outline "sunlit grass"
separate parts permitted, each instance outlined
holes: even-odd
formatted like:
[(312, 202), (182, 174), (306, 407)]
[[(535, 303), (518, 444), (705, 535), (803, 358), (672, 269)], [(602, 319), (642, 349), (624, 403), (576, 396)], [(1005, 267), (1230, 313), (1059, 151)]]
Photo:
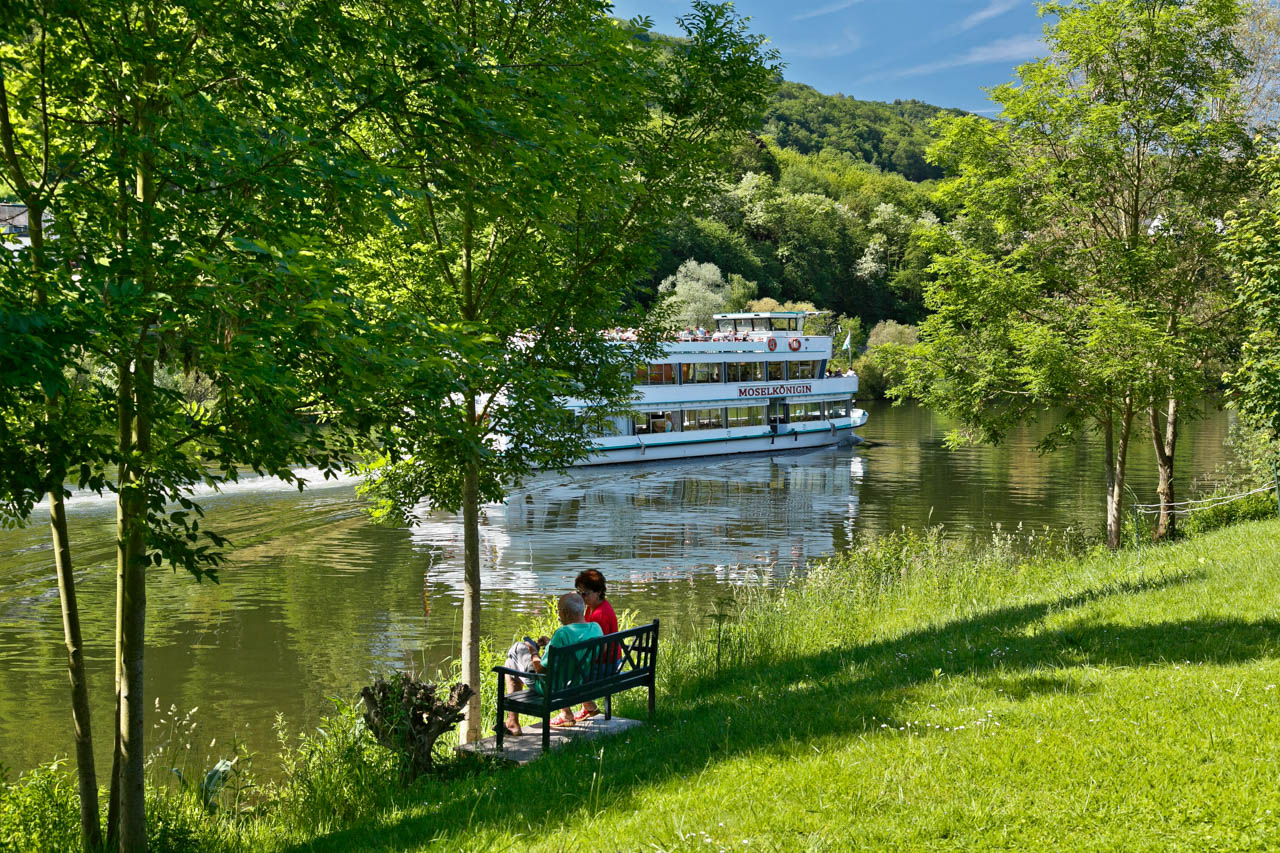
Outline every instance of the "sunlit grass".
[[(973, 555), (937, 539), (902, 537), (856, 552), (776, 594), (745, 592), (719, 638), (720, 673), (715, 673), (716, 632), (667, 647), (658, 717), (653, 725), (620, 740), (576, 747), (524, 768), (498, 770), (418, 787), (418, 798), (369, 823), (301, 844), (306, 849), (963, 849), (1264, 849), (1280, 834), (1280, 739), (1274, 736), (1280, 668), (1276, 553), (1280, 523), (1248, 524), (1172, 547), (1067, 558), (1020, 558), (999, 546)], [(624, 704), (623, 713), (639, 714), (638, 701)]]

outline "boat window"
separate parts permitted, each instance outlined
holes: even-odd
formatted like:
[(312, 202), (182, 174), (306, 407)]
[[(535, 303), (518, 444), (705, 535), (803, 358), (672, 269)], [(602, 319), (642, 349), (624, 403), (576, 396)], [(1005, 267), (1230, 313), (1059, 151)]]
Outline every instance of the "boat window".
[(633, 420), (634, 435), (660, 434), (670, 432), (679, 431), (680, 417), (681, 413), (677, 411), (669, 411), (665, 412), (641, 412), (634, 415)]
[(718, 408), (703, 409), (689, 410), (684, 411), (684, 431), (724, 428), (724, 409)]
[(669, 385), (676, 384), (676, 365), (670, 364), (650, 364), (638, 366), (636, 374), (636, 385)]
[(594, 438), (616, 436), (622, 434), (626, 423), (623, 418), (606, 416), (602, 414), (579, 411), (577, 417), (580, 426), (585, 436)]
[(682, 384), (710, 383), (722, 381), (721, 363), (716, 362), (712, 363), (686, 363), (681, 365)]
[(776, 331), (787, 331), (792, 328), (791, 321), (786, 318), (776, 318), (770, 318), (770, 329)]
[(816, 378), (820, 362), (816, 361), (807, 360), (805, 361), (794, 361), (788, 363), (788, 379), (812, 379)]
[(851, 400), (841, 400), (827, 403), (827, 416), (830, 418), (841, 418), (848, 417)]
[(722, 318), (717, 321), (718, 332), (730, 332), (734, 331), (734, 327), (735, 325), (734, 320)]
[(786, 413), (786, 403), (780, 399), (774, 399), (769, 401), (768, 410), (768, 420), (770, 425), (782, 424), (787, 422)]
[(769, 330), (769, 322), (768, 318), (752, 318), (752, 329), (755, 331), (765, 331)]
[(781, 381), (785, 379), (785, 373), (784, 362), (780, 361), (767, 362), (767, 379), (770, 381)]
[(822, 403), (792, 403), (790, 406), (790, 419), (791, 423), (823, 420)]
[(764, 364), (760, 362), (749, 362), (735, 363), (731, 362), (726, 365), (726, 382), (756, 382), (763, 381), (764, 375)]
[(732, 427), (756, 426), (765, 425), (765, 406), (750, 406), (748, 407), (730, 407), (727, 412), (727, 426)]

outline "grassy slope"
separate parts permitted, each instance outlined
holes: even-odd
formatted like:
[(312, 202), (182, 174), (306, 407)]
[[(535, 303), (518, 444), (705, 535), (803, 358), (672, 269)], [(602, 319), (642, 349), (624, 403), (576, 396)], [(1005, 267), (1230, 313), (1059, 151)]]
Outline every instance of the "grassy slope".
[(300, 844), (303, 849), (787, 849), (1256, 849), (1280, 844), (1280, 739), (1276, 735), (1280, 522), (1260, 522), (1231, 528), (1178, 546), (1028, 565), (991, 556), (975, 563), (956, 560), (942, 548), (904, 563), (905, 578), (883, 586), (884, 564), (822, 573), (775, 604), (748, 604), (723, 653), (748, 663), (736, 673), (696, 678), (714, 652), (708, 647), (672, 650), (668, 687), (655, 724), (623, 740), (578, 746), (529, 766), (423, 786), (415, 803), (375, 822)]

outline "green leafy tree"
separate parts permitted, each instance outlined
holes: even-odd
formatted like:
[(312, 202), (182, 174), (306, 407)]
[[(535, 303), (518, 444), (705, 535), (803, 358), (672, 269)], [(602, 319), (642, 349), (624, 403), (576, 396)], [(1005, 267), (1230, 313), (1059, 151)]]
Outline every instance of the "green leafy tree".
[(673, 328), (712, 328), (714, 314), (741, 311), (756, 295), (755, 284), (733, 274), (726, 281), (718, 267), (710, 263), (700, 263), (690, 258), (659, 286), (659, 294), (665, 296), (664, 303)]
[(85, 664), (66, 507), (67, 481), (78, 476), (81, 487), (103, 489), (105, 467), (112, 459), (111, 444), (102, 438), (110, 430), (109, 390), (101, 388), (94, 373), (83, 367), (94, 332), (93, 316), (82, 310), (82, 278), (59, 255), (48, 234), (49, 214), (60, 186), (90, 143), (67, 135), (55, 124), (62, 116), (42, 106), (51, 84), (38, 70), (52, 51), (46, 8), (39, 3), (12, 5), (0, 28), (0, 188), (26, 207), (29, 225), (25, 248), (0, 257), (0, 317), (0, 492), (4, 522), (25, 524), (41, 497), (48, 500), (52, 544), (66, 648), (76, 752), (82, 841), (86, 850), (101, 846), (98, 792)]
[(1246, 334), (1239, 365), (1228, 377), (1234, 391), (1234, 402), (1249, 423), (1268, 434), (1274, 440), (1280, 437), (1280, 271), (1276, 266), (1276, 258), (1280, 256), (1280, 151), (1273, 149), (1257, 160), (1256, 170), (1261, 192), (1229, 220), (1225, 254), (1235, 268), (1239, 297), (1247, 319)]
[[(353, 402), (373, 393), (359, 380), (376, 372), (340, 279), (313, 245), (341, 225), (332, 201), (358, 197), (341, 131), (388, 83), (361, 60), (386, 53), (376, 39), (393, 31), (324, 4), (34, 2), (6, 8), (6, 42), (0, 54), (5, 183), (31, 206), (40, 224), (48, 212), (54, 239), (37, 230), (22, 264), (25, 275), (6, 275), (1, 289), (9, 327), (40, 354), (25, 365), (8, 360), (0, 416), (16, 446), (4, 453), (5, 499), (18, 517), (30, 512), (33, 494), (50, 494), (55, 546), (65, 541), (65, 517), (59, 522), (66, 475), (117, 493), (116, 718), (108, 833), (123, 851), (146, 849), (143, 696), (147, 569), (165, 564), (214, 580), (224, 539), (201, 525), (201, 508), (189, 498), (194, 485), (230, 482), (246, 470), (299, 483), (294, 466), (312, 465), (329, 474), (350, 459), (356, 445), (330, 418), (352, 427), (361, 421)], [(69, 652), (78, 644), (68, 563), (56, 546)], [(215, 392), (202, 403), (189, 402), (165, 376), (205, 376)], [(82, 793), (92, 771), (80, 746), (89, 742), (88, 720), (76, 710)], [(97, 845), (96, 805), (82, 794), (84, 841)], [(35, 472), (13, 479), (24, 455)]]
[(934, 157), (957, 175), (942, 191), (972, 221), (940, 235), (926, 302), (935, 313), (922, 323), (923, 346), (910, 363), (901, 389), (950, 412), (966, 425), (953, 439), (999, 440), (1012, 425), (1035, 417), (1049, 405), (1066, 406), (1067, 418), (1045, 441), (1046, 450), (1061, 445), (1085, 425), (1101, 432), (1105, 442), (1107, 543), (1119, 546), (1127, 455), (1134, 419), (1147, 415), (1159, 463), (1162, 535), (1173, 530), (1173, 458), (1179, 422), (1212, 385), (1212, 368), (1235, 324), (1216, 251), (1220, 219), (1239, 192), (1249, 144), (1231, 92), (1245, 65), (1231, 35), (1239, 13), (1232, 0), (1082, 0), (1040, 7), (1058, 20), (1045, 29), (1050, 56), (1019, 67), (1019, 82), (995, 88), (991, 97), (1003, 107), (999, 125), (969, 116), (946, 121)]
[[(595, 414), (627, 408), (635, 361), (646, 352), (607, 343), (598, 331), (624, 321), (625, 286), (647, 268), (655, 229), (691, 200), (714, 190), (734, 141), (755, 122), (776, 69), (773, 57), (728, 6), (698, 1), (678, 22), (685, 37), (672, 43), (645, 39), (647, 19), (619, 26), (602, 0), (577, 0), (526, 7), (498, 0), (424, 3), (423, 17), (446, 45), (448, 66), (458, 73), (458, 94), (427, 91), (368, 114), (358, 139), (374, 161), (397, 178), (392, 218), (363, 251), (362, 292), (389, 312), (410, 310), (435, 323), (447, 367), (437, 372), (450, 392), (442, 399), (418, 399), (413, 370), (402, 374), (401, 396), (388, 395), (385, 453), (366, 487), (384, 517), (405, 518), (424, 497), (433, 508), (462, 511), (464, 528), (463, 677), (479, 694), (481, 574), (479, 544), (480, 504), (504, 498), (507, 488), (534, 468), (566, 466), (584, 453)], [(469, 706), (461, 737), (474, 741), (482, 732), (477, 698)], [(567, 396), (589, 402), (583, 421), (562, 405)], [(413, 44), (390, 59), (407, 65), (419, 61)]]

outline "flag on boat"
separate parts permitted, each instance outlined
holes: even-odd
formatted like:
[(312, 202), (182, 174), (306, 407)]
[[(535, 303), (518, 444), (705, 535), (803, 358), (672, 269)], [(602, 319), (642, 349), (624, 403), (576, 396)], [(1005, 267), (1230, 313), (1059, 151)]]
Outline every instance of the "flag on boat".
[(841, 348), (843, 350), (850, 350), (851, 346), (851, 332), (846, 334), (846, 339), (844, 343)]

